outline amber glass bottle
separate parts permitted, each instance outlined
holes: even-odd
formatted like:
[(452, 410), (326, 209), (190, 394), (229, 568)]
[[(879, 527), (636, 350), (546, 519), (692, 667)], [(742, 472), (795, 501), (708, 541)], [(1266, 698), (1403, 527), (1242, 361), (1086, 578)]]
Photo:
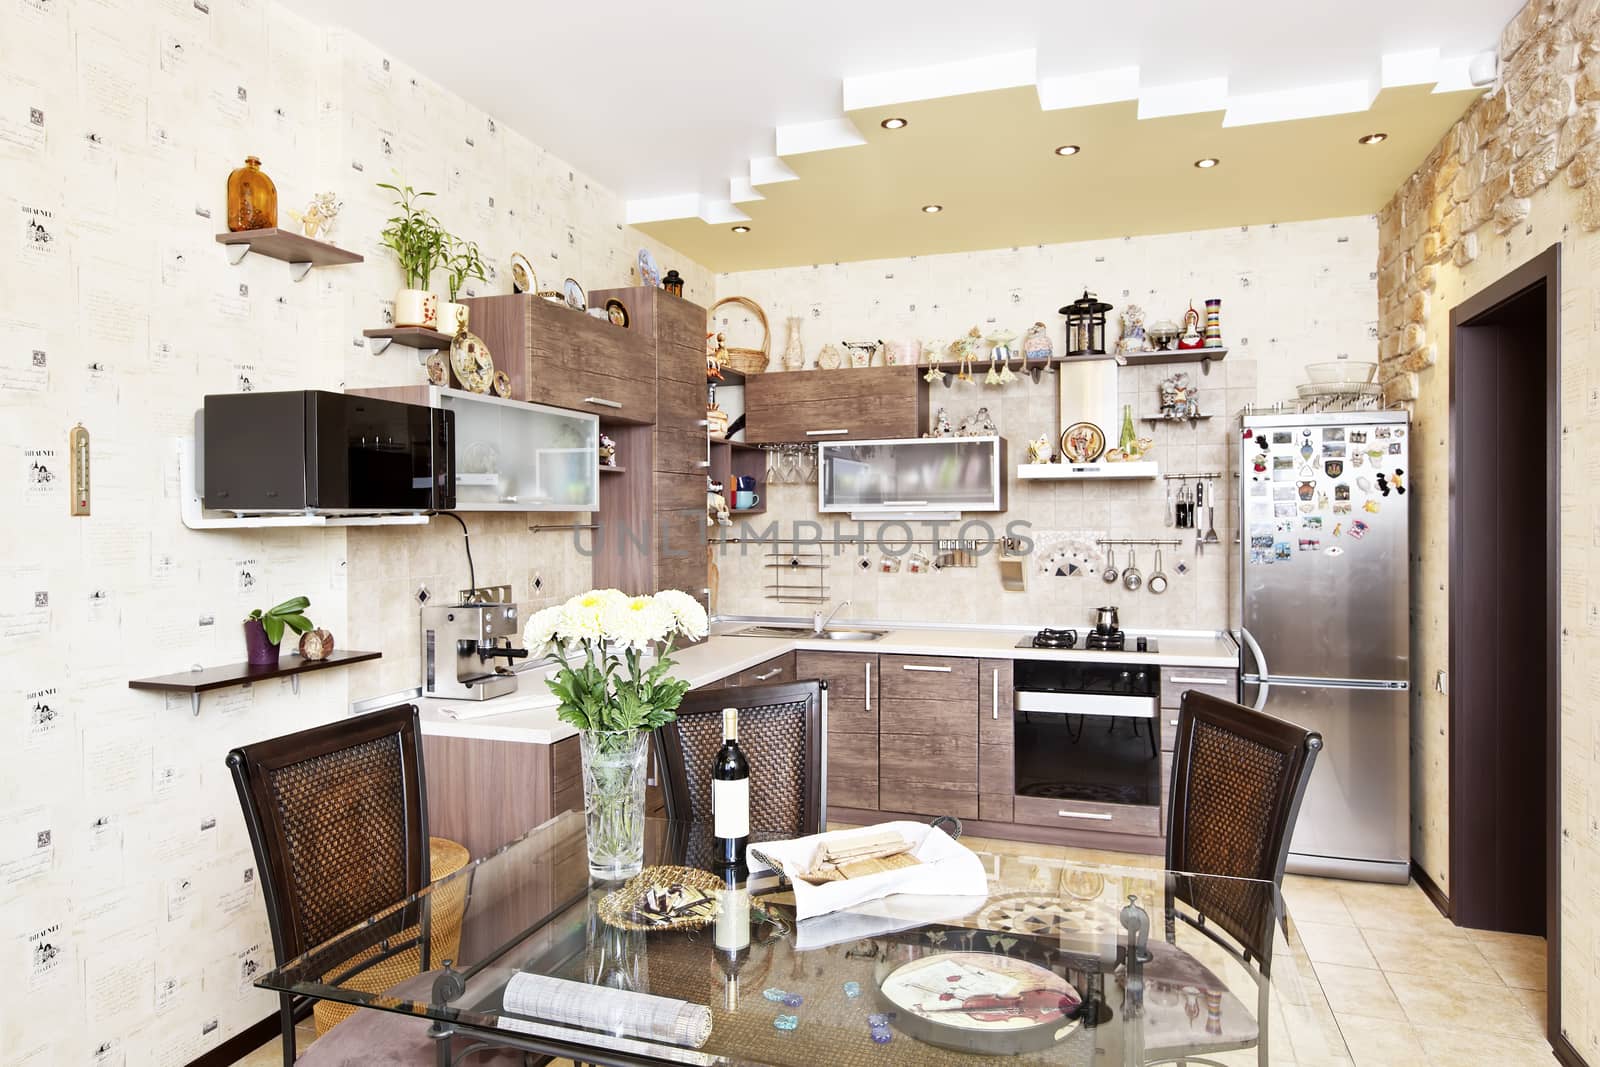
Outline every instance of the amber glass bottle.
[(245, 162), (245, 166), (232, 170), (227, 181), (227, 221), (230, 232), (277, 227), (277, 197), (274, 183), (260, 168), (260, 159), (250, 155)]

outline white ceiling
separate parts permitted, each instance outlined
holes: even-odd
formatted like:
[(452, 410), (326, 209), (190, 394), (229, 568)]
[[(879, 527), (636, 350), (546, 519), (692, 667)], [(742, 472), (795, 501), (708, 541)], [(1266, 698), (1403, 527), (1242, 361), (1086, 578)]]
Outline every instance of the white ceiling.
[(1438, 83), (1443, 90), (1465, 88), (1465, 62), (1492, 47), (1521, 0), (1347, 0), (1336, 3), (1285, 4), (1280, 0), (1117, 0), (1113, 2), (902, 0), (821, 0), (782, 7), (729, 0), (623, 0), (603, 5), (481, 0), (442, 9), (434, 0), (289, 0), (311, 19), (348, 27), (623, 195), (632, 221), (698, 216), (715, 224), (740, 219), (737, 203), (758, 198), (760, 184), (790, 176), (779, 156), (848, 145), (857, 138), (846, 112), (927, 97), (1035, 84), (1044, 109), (1138, 99), (1140, 117), (1226, 109), (1225, 126), (1361, 110), (1385, 86)]

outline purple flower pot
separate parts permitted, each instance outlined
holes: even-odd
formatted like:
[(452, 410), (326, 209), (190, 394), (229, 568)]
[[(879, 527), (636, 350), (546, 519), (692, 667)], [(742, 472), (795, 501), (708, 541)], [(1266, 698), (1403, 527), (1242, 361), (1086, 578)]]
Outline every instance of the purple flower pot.
[(256, 619), (247, 619), (244, 623), (244, 630), (247, 649), (247, 660), (252, 665), (276, 666), (279, 661), (279, 645), (269, 641), (261, 621)]

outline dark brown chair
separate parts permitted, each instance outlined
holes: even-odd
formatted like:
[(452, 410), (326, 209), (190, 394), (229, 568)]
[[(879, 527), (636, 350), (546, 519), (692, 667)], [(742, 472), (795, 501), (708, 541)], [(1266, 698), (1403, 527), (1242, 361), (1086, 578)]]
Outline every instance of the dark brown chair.
[[(430, 853), (421, 739), (416, 706), (402, 705), (235, 749), (227, 756), (254, 849), (277, 962), (280, 966), (418, 892), (429, 883)], [(372, 1062), (435, 1064), (436, 1044), (428, 1035), (429, 1022), (370, 1009), (325, 1032), (300, 1060), (301, 1066)], [(430, 954), (440, 944), (430, 911), (438, 907), (429, 896), (386, 917), (368, 945), (348, 958), (329, 962), (329, 973), (344, 981), (361, 973), (378, 981), (380, 989), (425, 974), (432, 965)], [(285, 1067), (295, 1064), (295, 1023), (312, 1011), (309, 999), (281, 994), (280, 1019)], [(460, 914), (445, 918), (458, 938)], [(452, 909), (466, 908), (464, 893)]]
[(1176, 922), (1198, 930), (1248, 970), (1258, 985), (1257, 1013), (1249, 1024), (1196, 1038), (1186, 1034), (1180, 1046), (1146, 1049), (1150, 1061), (1207, 1062), (1194, 1055), (1256, 1046), (1260, 1063), (1267, 1063), (1266, 1033), (1274, 932), (1281, 910), (1279, 893), (1293, 831), (1322, 737), (1292, 723), (1201, 692), (1188, 691), (1181, 700), (1168, 814), (1166, 864), (1170, 872), (1165, 911), (1166, 941), (1145, 969), (1146, 982), (1166, 978), (1180, 987), (1205, 985), (1193, 970), (1206, 968), (1176, 947)]
[(739, 708), (739, 742), (751, 765), (751, 827), (772, 836), (806, 836), (823, 830), (826, 801), (823, 758), (824, 732), (822, 705), (826, 682), (806, 681), (765, 686), (733, 687), (688, 693), (677, 712), (677, 719), (656, 731), (654, 740), (665, 772), (665, 797), (669, 819), (711, 821), (711, 770), (722, 741), (722, 710), (727, 707)]

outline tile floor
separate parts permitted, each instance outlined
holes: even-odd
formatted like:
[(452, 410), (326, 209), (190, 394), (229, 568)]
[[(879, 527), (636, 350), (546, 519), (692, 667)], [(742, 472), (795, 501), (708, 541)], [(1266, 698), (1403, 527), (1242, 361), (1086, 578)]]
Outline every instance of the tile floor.
[[(1541, 938), (1462, 930), (1443, 918), (1417, 886), (1378, 885), (1289, 875), (1283, 885), (1288, 908), (1356, 1067), (1459, 1067), (1466, 1064), (1493, 1064), (1497, 1067), (1550, 1067), (1557, 1062), (1544, 1038), (1545, 948)], [(1009, 842), (973, 840), (977, 848), (1039, 856), (1059, 855), (1082, 861), (1143, 866), (1156, 866), (1159, 858)], [(281, 1067), (281, 1046), (276, 1039), (238, 1061), (236, 1067)], [(312, 1036), (307, 1027), (299, 1042), (303, 1049)]]

